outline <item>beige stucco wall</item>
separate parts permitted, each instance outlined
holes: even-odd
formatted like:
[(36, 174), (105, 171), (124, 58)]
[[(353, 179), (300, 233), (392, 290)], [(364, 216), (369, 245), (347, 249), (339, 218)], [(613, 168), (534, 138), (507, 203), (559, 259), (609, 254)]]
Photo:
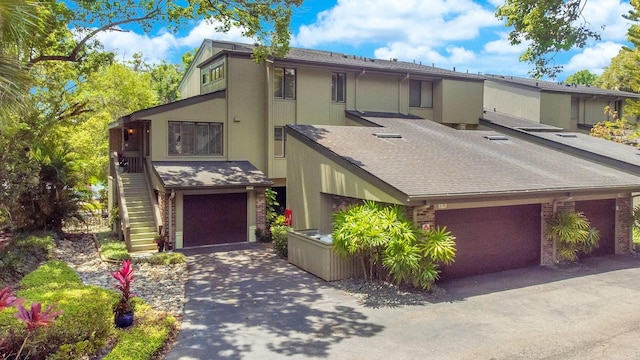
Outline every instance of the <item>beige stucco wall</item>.
[(567, 130), (574, 131), (577, 129), (577, 124), (573, 124), (571, 120), (571, 95), (567, 94), (558, 93), (542, 92), (540, 95), (540, 123), (542, 123), (554, 126), (560, 127)]
[(527, 119), (536, 122), (540, 122), (541, 103), (539, 91), (513, 85), (504, 84), (490, 81), (484, 81), (484, 107), (499, 112)]
[(290, 135), (287, 144), (288, 148), (287, 169), (294, 169), (287, 172), (287, 208), (292, 209), (294, 229), (313, 229), (319, 227), (321, 219), (321, 193), (325, 193), (390, 203), (401, 204), (401, 200), (394, 198), (372, 184), (361, 179), (351, 171), (337, 164), (318, 152), (312, 149)]
[[(227, 153), (228, 141), (226, 137), (228, 130), (226, 111), (226, 99), (216, 99), (177, 109), (167, 111), (149, 116), (145, 119), (151, 120), (151, 156), (153, 161), (185, 160), (189, 161), (212, 160), (229, 160)], [(168, 156), (168, 121), (216, 122), (223, 123), (223, 130), (225, 134), (224, 144), (224, 156)]]
[(476, 81), (478, 82), (444, 79), (442, 82), (442, 117), (440, 122), (448, 124), (478, 124), (483, 112), (483, 96), (484, 86), (482, 81)]

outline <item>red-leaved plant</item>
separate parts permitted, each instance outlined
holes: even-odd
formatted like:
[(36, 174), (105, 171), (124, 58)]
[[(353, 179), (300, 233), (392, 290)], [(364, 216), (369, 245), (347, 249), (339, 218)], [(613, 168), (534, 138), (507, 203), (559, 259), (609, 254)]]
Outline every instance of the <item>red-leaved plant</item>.
[(16, 297), (14, 292), (9, 287), (5, 287), (0, 292), (0, 311), (8, 307), (14, 306), (18, 309), (15, 317), (23, 321), (27, 326), (27, 334), (15, 358), (15, 359), (19, 359), (29, 337), (37, 328), (46, 326), (53, 322), (64, 311), (55, 311), (55, 305), (50, 305), (43, 313), (41, 310), (41, 304), (37, 302), (32, 303), (28, 311), (22, 304), (24, 299)]
[(133, 311), (132, 305), (130, 301), (135, 295), (130, 290), (130, 285), (134, 279), (133, 270), (129, 260), (124, 260), (122, 263), (122, 267), (118, 271), (110, 273), (119, 283), (114, 287), (122, 293), (119, 301), (114, 308), (114, 312), (116, 315), (130, 313)]
[(17, 298), (12, 290), (7, 286), (1, 290), (0, 291), (0, 311), (8, 307), (15, 306), (22, 303), (25, 300), (21, 298)]

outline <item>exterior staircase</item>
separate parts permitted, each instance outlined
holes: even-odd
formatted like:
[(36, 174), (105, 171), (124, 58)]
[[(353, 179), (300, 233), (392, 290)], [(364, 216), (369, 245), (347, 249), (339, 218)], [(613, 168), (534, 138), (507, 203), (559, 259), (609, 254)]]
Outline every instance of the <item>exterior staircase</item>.
[(156, 250), (157, 246), (154, 240), (157, 233), (152, 204), (150, 200), (144, 173), (120, 173), (124, 189), (124, 195), (129, 216), (130, 226), (130, 239), (133, 252)]

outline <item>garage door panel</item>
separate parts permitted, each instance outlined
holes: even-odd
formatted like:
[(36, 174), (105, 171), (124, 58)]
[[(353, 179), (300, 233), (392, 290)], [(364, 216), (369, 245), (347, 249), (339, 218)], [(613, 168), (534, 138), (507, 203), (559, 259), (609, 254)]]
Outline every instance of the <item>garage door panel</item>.
[(457, 253), (455, 264), (443, 267), (442, 278), (454, 278), (492, 272), (535, 265), (539, 264), (541, 240), (540, 231), (540, 204), (515, 206), (436, 211), (436, 225), (445, 226), (456, 238)]
[(590, 222), (591, 226), (597, 229), (600, 233), (600, 240), (599, 247), (590, 254), (582, 257), (601, 256), (615, 254), (615, 215), (616, 199), (604, 199), (606, 200), (578, 201), (575, 204), (575, 210), (584, 214)]
[(192, 195), (184, 196), (183, 241), (185, 247), (242, 242), (247, 240), (247, 193), (229, 193), (224, 194)]

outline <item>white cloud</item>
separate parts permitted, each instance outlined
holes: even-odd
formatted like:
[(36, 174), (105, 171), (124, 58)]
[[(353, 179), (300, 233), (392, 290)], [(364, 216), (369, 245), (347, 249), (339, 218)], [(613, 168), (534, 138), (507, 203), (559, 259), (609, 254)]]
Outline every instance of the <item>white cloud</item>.
[(614, 42), (608, 41), (603, 43), (599, 43), (595, 46), (590, 48), (585, 48), (581, 53), (574, 55), (564, 67), (564, 71), (569, 74), (580, 70), (587, 69), (592, 73), (601, 74), (604, 68), (610, 64), (612, 58), (616, 56), (622, 47), (624, 45)]
[(314, 47), (324, 43), (342, 43), (353, 45), (368, 42), (384, 43), (405, 42), (409, 44), (433, 47), (440, 46), (452, 41), (473, 39), (478, 36), (479, 32), (483, 27), (500, 25), (493, 13), (493, 9), (487, 9), (470, 0), (447, 1), (441, 0), (432, 0), (428, 1), (418, 0), (393, 1), (383, 0), (339, 0), (334, 7), (318, 14), (315, 23), (301, 26), (291, 41), (295, 46)]
[(472, 63), (476, 58), (475, 53), (462, 47), (454, 46), (447, 47), (444, 51), (447, 54), (443, 55), (437, 51), (427, 46), (413, 46), (400, 42), (374, 50), (375, 58), (386, 59), (396, 58), (405, 61), (420, 63), (424, 65), (434, 65), (441, 68), (451, 68), (455, 65)]
[[(600, 33), (603, 41), (626, 41), (626, 33), (631, 23), (622, 17), (623, 14), (627, 14), (632, 8), (629, 2), (617, 0), (588, 0), (582, 14), (586, 22), (594, 30)], [(603, 24), (606, 27), (602, 29)]]
[(163, 29), (155, 35), (141, 34), (129, 31), (116, 31), (102, 32), (97, 35), (97, 39), (104, 45), (105, 49), (115, 51), (122, 59), (127, 60), (131, 59), (132, 55), (137, 52), (142, 52), (147, 63), (156, 63), (162, 60), (169, 60), (175, 53), (180, 54), (197, 47), (201, 44), (204, 39), (212, 39), (253, 43), (253, 40), (242, 36), (242, 31), (238, 28), (231, 28), (229, 32), (225, 33), (221, 33), (216, 30), (218, 23), (211, 23), (203, 20), (199, 22), (184, 36), (178, 36)]
[(485, 44), (483, 50), (485, 53), (506, 55), (521, 54), (526, 50), (527, 44), (524, 42), (518, 45), (511, 45), (508, 39), (508, 33), (504, 32), (499, 33), (500, 38), (497, 40), (490, 41)]

